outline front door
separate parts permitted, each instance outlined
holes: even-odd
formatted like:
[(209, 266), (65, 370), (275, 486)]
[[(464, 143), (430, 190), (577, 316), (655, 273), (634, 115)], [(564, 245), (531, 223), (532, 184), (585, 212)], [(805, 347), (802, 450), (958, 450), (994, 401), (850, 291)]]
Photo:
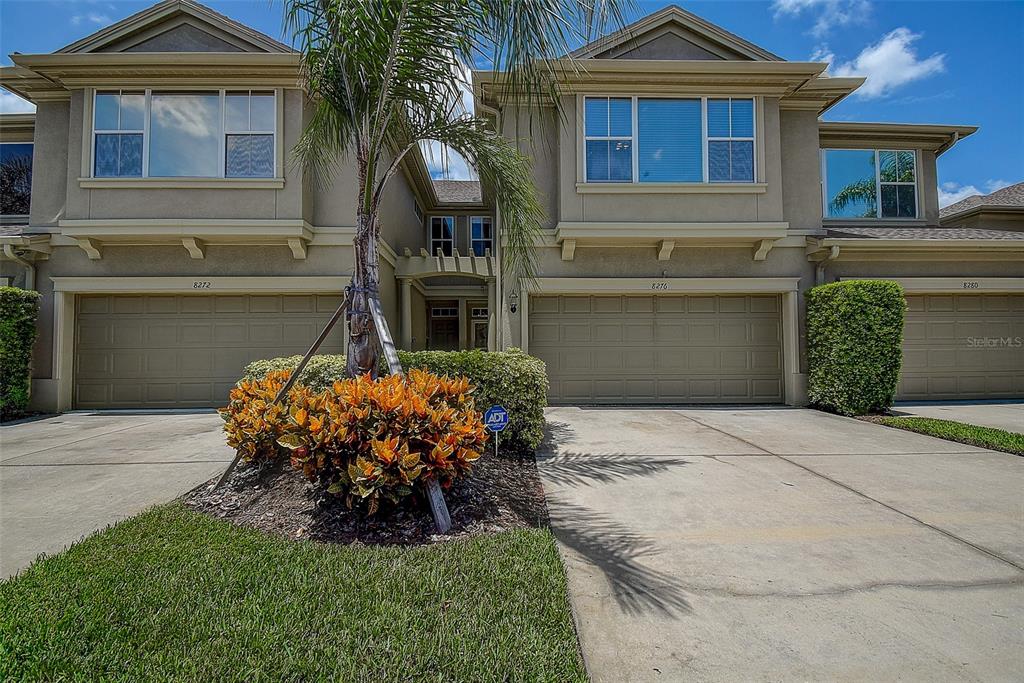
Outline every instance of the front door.
[(431, 318), (429, 348), (433, 350), (458, 350), (459, 346), (458, 317), (435, 317)]

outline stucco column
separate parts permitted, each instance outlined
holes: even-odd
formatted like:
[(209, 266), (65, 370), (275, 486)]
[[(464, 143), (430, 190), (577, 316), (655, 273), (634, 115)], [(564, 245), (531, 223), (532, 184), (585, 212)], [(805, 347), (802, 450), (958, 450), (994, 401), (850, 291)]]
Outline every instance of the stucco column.
[(468, 346), (467, 317), (466, 313), (467, 303), (466, 299), (460, 298), (458, 301), (458, 345), (459, 350), (467, 350)]
[(497, 308), (496, 285), (496, 279), (490, 279), (487, 281), (488, 295), (488, 316), (487, 351), (495, 351), (497, 347), (496, 340), (496, 316)]
[(401, 288), (400, 304), (401, 306), (401, 348), (404, 350), (412, 350), (412, 294), (411, 278), (400, 278)]

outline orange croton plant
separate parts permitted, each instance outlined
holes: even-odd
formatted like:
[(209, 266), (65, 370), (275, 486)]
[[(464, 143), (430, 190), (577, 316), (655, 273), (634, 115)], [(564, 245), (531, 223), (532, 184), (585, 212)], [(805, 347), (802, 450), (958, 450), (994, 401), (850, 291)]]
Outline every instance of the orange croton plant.
[(433, 478), (447, 488), (455, 478), (468, 473), (489, 439), (471, 396), (473, 389), (466, 378), (441, 377), (415, 368), (405, 377), (393, 375), (372, 380), (368, 375), (334, 382), (331, 388), (318, 394), (298, 384), (291, 389), (285, 402), (274, 404), (274, 397), (290, 376), (289, 371), (273, 372), (258, 380), (241, 382), (231, 391), (229, 405), (221, 410), (229, 445), (239, 450), (246, 462), (272, 460), (288, 450), (292, 466), (300, 469), (309, 480), (325, 486), (330, 493), (345, 496), (350, 507), (361, 502), (372, 515), (384, 500), (396, 503), (412, 493), (419, 484)]

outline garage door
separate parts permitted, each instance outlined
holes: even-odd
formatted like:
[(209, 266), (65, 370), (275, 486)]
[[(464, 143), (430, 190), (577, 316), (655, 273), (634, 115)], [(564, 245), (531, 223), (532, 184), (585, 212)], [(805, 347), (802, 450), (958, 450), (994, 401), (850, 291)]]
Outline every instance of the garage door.
[(907, 297), (908, 308), (905, 320), (903, 370), (897, 398), (908, 400), (937, 399), (979, 399), (1024, 398), (1024, 349), (1020, 344), (1024, 337), (1024, 295), (993, 295), (950, 294), (946, 295), (912, 295)]
[(776, 296), (556, 296), (531, 298), (529, 306), (529, 352), (546, 362), (550, 381), (550, 401), (557, 403), (721, 403), (782, 402), (782, 396), (780, 299)]
[[(340, 303), (340, 297), (323, 295), (216, 296), (150, 296), (92, 295), (77, 298), (74, 404), (76, 408), (159, 408), (224, 406), (230, 387), (237, 381), (244, 366), (254, 359), (304, 353)], [(322, 347), (329, 352), (340, 352), (341, 326)]]

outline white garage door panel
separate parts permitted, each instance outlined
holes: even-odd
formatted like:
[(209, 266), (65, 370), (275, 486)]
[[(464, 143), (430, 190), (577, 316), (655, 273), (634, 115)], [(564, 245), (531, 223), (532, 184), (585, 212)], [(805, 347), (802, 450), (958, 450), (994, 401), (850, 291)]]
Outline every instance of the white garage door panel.
[(703, 402), (708, 403), (776, 402), (782, 401), (780, 305), (778, 296), (554, 296), (530, 298), (530, 352), (547, 363), (552, 402), (639, 403)]
[(1024, 349), (1019, 344), (1024, 338), (1024, 295), (941, 294), (907, 296), (908, 307), (904, 330), (904, 359), (898, 399), (909, 400), (1024, 398)]
[[(146, 407), (201, 407), (225, 405), (228, 393), (246, 364), (256, 359), (304, 353), (341, 302), (337, 295), (276, 295), (242, 296), (192, 295), (92, 295), (79, 297), (76, 336), (74, 405), (79, 408)], [(323, 346), (325, 352), (341, 352), (343, 331), (340, 325)]]

